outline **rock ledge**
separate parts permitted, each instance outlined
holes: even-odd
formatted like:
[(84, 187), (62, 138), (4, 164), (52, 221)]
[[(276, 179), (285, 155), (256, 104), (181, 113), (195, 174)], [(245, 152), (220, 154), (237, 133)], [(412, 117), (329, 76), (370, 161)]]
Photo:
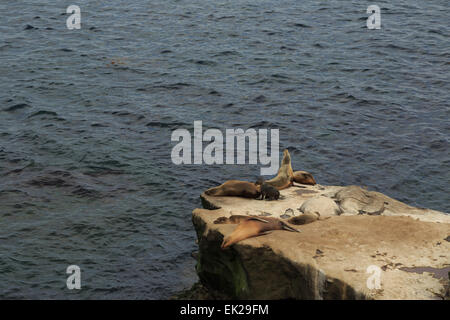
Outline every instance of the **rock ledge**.
[[(231, 298), (244, 299), (442, 299), (448, 296), (450, 264), (450, 243), (447, 238), (450, 234), (450, 216), (437, 211), (412, 207), (378, 192), (369, 191), (356, 186), (344, 187), (315, 185), (311, 186), (298, 185), (281, 191), (282, 199), (274, 202), (233, 197), (211, 197), (201, 194), (203, 209), (194, 209), (193, 220), (199, 243), (199, 253), (196, 269), (202, 284), (210, 290), (219, 292)], [(305, 225), (295, 226), (301, 233), (274, 231), (267, 235), (246, 239), (225, 250), (219, 249), (223, 238), (231, 233), (237, 225), (213, 224), (217, 218), (235, 215), (251, 215), (272, 216), (284, 219), (312, 212), (319, 212), (321, 219)], [(380, 271), (380, 288), (373, 281), (376, 272), (373, 268)]]

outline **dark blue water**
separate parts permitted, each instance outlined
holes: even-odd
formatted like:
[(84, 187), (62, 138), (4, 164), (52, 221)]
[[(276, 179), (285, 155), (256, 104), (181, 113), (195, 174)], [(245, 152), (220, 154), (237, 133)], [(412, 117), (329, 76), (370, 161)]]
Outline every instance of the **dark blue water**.
[[(280, 148), (290, 148), (294, 169), (311, 171), (319, 183), (337, 185), (364, 185), (412, 205), (449, 212), (450, 124), (450, 30), (447, 1), (423, 1), (413, 0), (365, 2), (357, 1), (166, 1), (92, 1), (86, 2), (1, 0), (0, 8), (0, 298), (93, 298), (160, 299), (189, 286), (197, 280), (191, 253), (196, 249), (191, 210), (200, 206), (199, 195), (203, 190), (231, 178), (254, 180), (259, 174), (259, 165), (173, 165), (170, 158), (172, 129), (192, 128), (194, 120), (202, 120), (204, 128), (275, 128), (280, 130)], [(82, 273), (82, 289), (76, 292), (66, 289), (66, 267), (73, 264), (79, 265)], [(82, 30), (67, 30), (65, 10), (71, 4), (79, 4), (82, 12)], [(367, 8), (371, 3), (381, 6), (381, 30), (366, 29)]]

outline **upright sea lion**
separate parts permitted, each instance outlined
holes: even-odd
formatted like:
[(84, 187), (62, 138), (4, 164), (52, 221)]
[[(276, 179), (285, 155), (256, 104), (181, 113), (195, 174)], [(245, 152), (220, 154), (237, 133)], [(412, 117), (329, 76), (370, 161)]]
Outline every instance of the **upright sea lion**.
[(229, 180), (224, 183), (220, 186), (211, 188), (205, 191), (205, 194), (211, 196), (236, 196), (248, 198), (257, 198), (260, 194), (260, 186), (250, 182), (245, 181), (233, 180)]
[(271, 217), (266, 217), (262, 218), (249, 216), (247, 219), (243, 219), (236, 228), (229, 236), (225, 237), (221, 245), (221, 248), (224, 249), (228, 247), (233, 244), (245, 239), (258, 236), (267, 234), (274, 230), (285, 230), (293, 232), (300, 232), (300, 231), (289, 226), (284, 222), (279, 219)]
[(313, 176), (309, 173), (305, 171), (295, 171), (293, 174), (293, 180), (296, 182), (301, 184), (314, 185), (316, 184), (316, 182)]
[(279, 190), (281, 190), (290, 187), (293, 183), (294, 175), (293, 170), (291, 164), (291, 158), (288, 149), (284, 149), (284, 154), (281, 165), (278, 171), (278, 173), (276, 177), (265, 182), (270, 185), (271, 185)]
[(264, 199), (271, 200), (278, 200), (280, 196), (280, 192), (274, 187), (264, 182), (264, 178), (260, 177), (256, 182), (255, 184), (260, 186), (261, 198), (259, 199), (264, 200)]

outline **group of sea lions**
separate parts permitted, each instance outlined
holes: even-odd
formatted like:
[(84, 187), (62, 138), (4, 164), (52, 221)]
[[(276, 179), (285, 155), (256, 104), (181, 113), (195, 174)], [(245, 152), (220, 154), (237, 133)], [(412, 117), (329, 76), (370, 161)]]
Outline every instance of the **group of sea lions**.
[(261, 188), (265, 185), (272, 186), (278, 190), (282, 190), (292, 186), (294, 182), (309, 185), (315, 185), (316, 181), (311, 174), (305, 171), (293, 171), (291, 164), (291, 158), (288, 150), (285, 148), (283, 159), (280, 167), (278, 171), (277, 176), (272, 179), (265, 181), (261, 178), (260, 178), (254, 183), (246, 181), (234, 180), (229, 180), (219, 186), (211, 188), (205, 191), (205, 194), (211, 196), (235, 196), (255, 199), (261, 196)]
[[(315, 185), (316, 181), (311, 174), (305, 171), (293, 171), (291, 164), (291, 158), (288, 150), (285, 148), (282, 163), (275, 178), (265, 181), (261, 177), (254, 183), (246, 181), (230, 180), (217, 187), (211, 188), (205, 191), (205, 194), (209, 196), (235, 196), (255, 199), (278, 200), (280, 196), (279, 190), (282, 190), (292, 186), (294, 182), (309, 185)], [(225, 237), (220, 248), (224, 249), (237, 242), (249, 238), (267, 234), (274, 230), (285, 230), (293, 232), (301, 232), (291, 227), (285, 222), (280, 219), (272, 217), (244, 216), (238, 215), (234, 215), (228, 218), (222, 217), (217, 219), (214, 223), (219, 224), (239, 224), (229, 236)], [(289, 221), (294, 224), (305, 224), (317, 220), (317, 218), (310, 221)]]

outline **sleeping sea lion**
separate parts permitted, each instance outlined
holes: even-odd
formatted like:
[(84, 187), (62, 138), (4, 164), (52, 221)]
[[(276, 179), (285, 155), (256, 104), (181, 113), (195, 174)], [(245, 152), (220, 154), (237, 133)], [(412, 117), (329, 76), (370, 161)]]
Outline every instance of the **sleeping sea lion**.
[(298, 216), (295, 216), (289, 219), (289, 223), (296, 225), (300, 225), (307, 224), (311, 223), (320, 219), (320, 214), (316, 212), (317, 213), (305, 213)]
[(322, 218), (318, 212), (313, 212), (315, 213), (304, 213), (298, 216), (291, 217), (291, 218), (287, 220), (290, 224), (297, 225), (302, 225), (311, 223), (315, 221), (321, 220), (325, 220), (330, 218), (332, 217), (326, 217)]
[(214, 224), (238, 224), (242, 221), (246, 220), (251, 217), (255, 217), (257, 216), (239, 215), (232, 215), (229, 217), (221, 217), (217, 218), (214, 222)]
[(211, 196), (236, 196), (248, 198), (257, 198), (260, 194), (260, 186), (250, 182), (245, 181), (233, 180), (229, 180), (224, 183), (220, 186), (211, 188), (205, 191), (205, 194)]
[(293, 174), (293, 180), (296, 182), (301, 184), (314, 185), (316, 184), (316, 182), (313, 176), (309, 173), (305, 171), (295, 171)]
[(250, 216), (246, 219), (242, 219), (236, 228), (229, 236), (226, 237), (225, 236), (220, 248), (225, 249), (233, 244), (245, 239), (258, 236), (267, 234), (274, 230), (285, 230), (293, 232), (300, 232), (300, 231), (289, 226), (281, 220), (276, 218), (268, 217), (261, 218), (259, 217)]
[(279, 190), (281, 190), (290, 187), (293, 183), (294, 174), (293, 171), (291, 164), (291, 158), (288, 150), (286, 149), (285, 148), (283, 159), (277, 175), (276, 177), (265, 182), (270, 185), (271, 185)]
[(250, 218), (260, 219), (260, 221), (268, 222), (266, 221), (268, 220), (264, 217), (253, 215), (232, 215), (229, 217), (221, 217), (217, 218), (214, 222), (214, 224), (238, 224), (249, 219)]

